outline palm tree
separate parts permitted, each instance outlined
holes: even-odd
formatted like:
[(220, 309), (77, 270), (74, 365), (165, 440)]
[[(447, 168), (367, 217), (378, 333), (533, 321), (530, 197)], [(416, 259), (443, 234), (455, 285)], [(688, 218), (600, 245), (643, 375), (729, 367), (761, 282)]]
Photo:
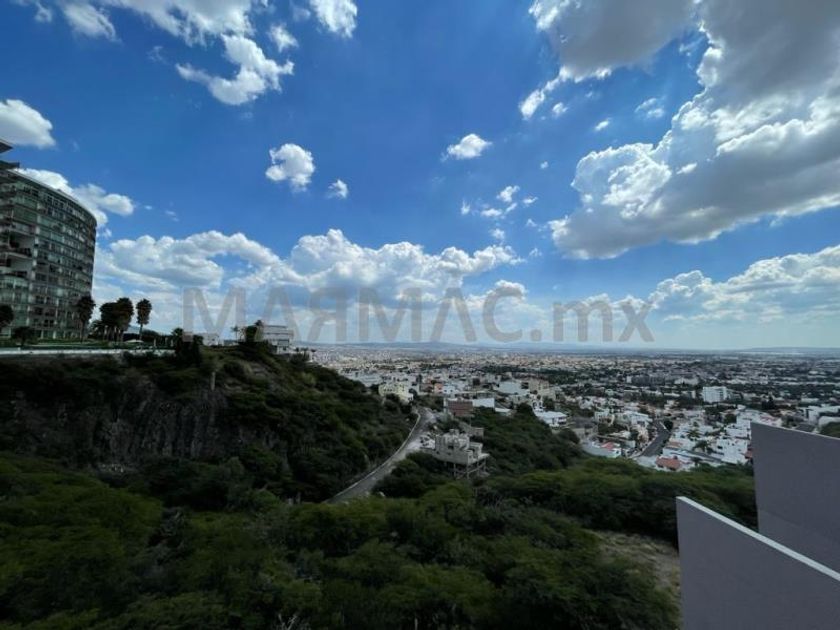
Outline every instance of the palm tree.
[(149, 322), (150, 314), (152, 310), (152, 304), (149, 300), (144, 298), (137, 302), (136, 307), (136, 312), (137, 322), (140, 327), (140, 338), (142, 341), (143, 329)]
[(127, 330), (134, 316), (134, 306), (131, 300), (127, 297), (121, 297), (116, 301), (115, 306), (117, 321), (117, 327), (120, 333), (120, 341), (122, 341), (126, 330)]
[(110, 339), (112, 335), (116, 332), (118, 325), (117, 305), (116, 302), (106, 302), (100, 306), (100, 323), (103, 330), (105, 339)]
[(14, 312), (10, 305), (4, 304), (0, 304), (0, 333), (2, 333), (2, 330), (8, 326), (13, 322), (14, 318)]
[(88, 293), (79, 298), (75, 305), (77, 317), (79, 318), (81, 328), (80, 329), (80, 340), (85, 340), (87, 327), (96, 306), (96, 303)]

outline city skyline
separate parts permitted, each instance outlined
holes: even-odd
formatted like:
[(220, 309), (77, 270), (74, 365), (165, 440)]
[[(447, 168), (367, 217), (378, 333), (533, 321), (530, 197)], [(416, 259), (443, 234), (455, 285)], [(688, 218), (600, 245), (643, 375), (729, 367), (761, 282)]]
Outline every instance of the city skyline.
[[(629, 10), (616, 3), (540, 0), (528, 5), (428, 3), (421, 8), (322, 0), (296, 3), (234, 0), (206, 4), (183, 0), (129, 3), (118, 0), (58, 3), (17, 0), (3, 5), (7, 74), (0, 90), (0, 136), (16, 146), (11, 155), (30, 175), (79, 199), (99, 220), (93, 295), (100, 304), (126, 294), (155, 303), (152, 326), (164, 330), (180, 324), (182, 290), (201, 288), (212, 310), (236, 286), (250, 294), (248, 316), (259, 316), (267, 294), (276, 286), (300, 297), (325, 288), (374, 289), (386, 301), (419, 287), (433, 309), (449, 287), (461, 290), (477, 322), (484, 298), (496, 288), (521, 293), (503, 306), (505, 327), (546, 330), (553, 302), (650, 303), (651, 349), (777, 346), (839, 346), (840, 194), (840, 106), (836, 68), (840, 7), (826, 1), (803, 8), (784, 1), (741, 3), (645, 0), (643, 9)], [(463, 343), (454, 326), (443, 341)]]

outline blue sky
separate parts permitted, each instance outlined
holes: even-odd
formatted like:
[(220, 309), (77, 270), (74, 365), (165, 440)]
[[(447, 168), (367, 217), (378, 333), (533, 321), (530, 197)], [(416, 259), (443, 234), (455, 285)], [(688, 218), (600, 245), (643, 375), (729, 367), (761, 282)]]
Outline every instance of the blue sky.
[[(94, 297), (100, 302), (124, 294), (154, 298), (153, 324), (163, 329), (180, 323), (180, 294), (185, 287), (201, 287), (213, 306), (231, 285), (246, 286), (257, 301), (272, 284), (310, 290), (333, 284), (374, 287), (390, 300), (414, 280), (434, 302), (452, 284), (476, 301), (499, 283), (514, 284), (523, 296), (502, 309), (510, 326), (545, 327), (552, 301), (586, 300), (650, 302), (655, 346), (716, 348), (761, 345), (840, 345), (838, 309), (840, 204), (840, 102), (835, 61), (840, 11), (829, 1), (799, 12), (791, 0), (747, 1), (737, 16), (724, 0), (642, 0), (630, 14), (625, 2), (594, 0), (583, 8), (567, 0), (512, 2), (401, 2), (198, 0), (8, 0), (2, 5), (4, 71), (0, 80), (0, 133), (16, 145), (13, 158), (47, 182), (74, 194), (101, 216)], [(757, 37), (750, 24), (758, 19), (758, 32), (784, 31), (773, 41)], [(471, 137), (485, 148), (470, 153)]]

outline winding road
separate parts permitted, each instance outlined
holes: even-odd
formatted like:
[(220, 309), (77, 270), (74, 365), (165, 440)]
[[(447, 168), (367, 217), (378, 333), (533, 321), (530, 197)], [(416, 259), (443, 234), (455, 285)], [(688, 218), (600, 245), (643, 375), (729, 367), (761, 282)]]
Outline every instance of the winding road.
[(411, 453), (419, 450), (421, 437), (435, 420), (435, 416), (430, 409), (423, 407), (419, 409), (418, 419), (405, 441), (392, 455), (376, 468), (369, 472), (362, 478), (343, 490), (327, 501), (329, 503), (341, 503), (362, 496), (367, 496), (380, 480), (386, 477), (393, 470), (396, 465)]
[(659, 455), (665, 442), (669, 439), (670, 433), (662, 422), (654, 419), (653, 424), (656, 429), (656, 436), (648, 445), (640, 455), (646, 457), (651, 457)]

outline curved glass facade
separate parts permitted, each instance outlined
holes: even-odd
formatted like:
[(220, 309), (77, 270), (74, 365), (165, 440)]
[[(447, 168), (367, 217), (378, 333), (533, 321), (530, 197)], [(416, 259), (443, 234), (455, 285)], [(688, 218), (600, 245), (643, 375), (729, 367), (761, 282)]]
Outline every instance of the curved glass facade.
[(80, 325), (74, 306), (80, 296), (91, 292), (97, 222), (93, 215), (74, 199), (14, 170), (6, 170), (0, 179), (0, 304), (9, 304), (15, 312), (15, 322), (1, 332), (6, 337), (14, 327), (27, 326), (33, 328), (40, 339), (71, 339), (80, 337)]

